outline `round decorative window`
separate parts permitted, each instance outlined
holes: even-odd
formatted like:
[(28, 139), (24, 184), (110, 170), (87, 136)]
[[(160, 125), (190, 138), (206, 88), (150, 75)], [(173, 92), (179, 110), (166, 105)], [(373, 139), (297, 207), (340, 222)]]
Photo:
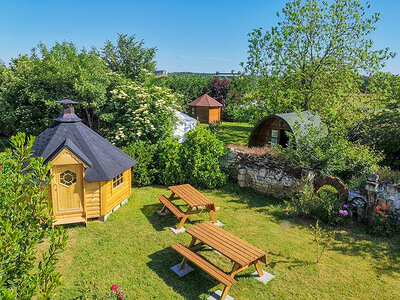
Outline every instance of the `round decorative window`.
[(69, 170), (67, 170), (60, 174), (60, 183), (64, 185), (69, 186), (76, 182), (76, 173), (73, 172)]

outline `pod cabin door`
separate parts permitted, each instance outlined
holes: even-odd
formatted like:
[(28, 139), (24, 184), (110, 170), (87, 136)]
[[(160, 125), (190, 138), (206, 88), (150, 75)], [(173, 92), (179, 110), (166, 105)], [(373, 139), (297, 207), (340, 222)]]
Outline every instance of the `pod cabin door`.
[(84, 197), (83, 194), (83, 167), (80, 163), (75, 165), (70, 165), (54, 166), (54, 174), (55, 178), (53, 180), (54, 184), (53, 199), (54, 214), (59, 217), (69, 217), (82, 216), (84, 211), (83, 202)]

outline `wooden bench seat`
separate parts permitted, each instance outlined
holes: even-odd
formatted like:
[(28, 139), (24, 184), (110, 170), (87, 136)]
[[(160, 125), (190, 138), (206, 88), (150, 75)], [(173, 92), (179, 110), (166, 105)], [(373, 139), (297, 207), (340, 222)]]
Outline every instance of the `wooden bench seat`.
[(196, 265), (215, 279), (222, 283), (227, 287), (229, 287), (237, 281), (229, 275), (228, 275), (221, 270), (210, 263), (186, 247), (179, 243), (171, 246), (172, 250), (173, 249), (185, 258), (190, 261)]
[[(165, 197), (164, 195), (158, 195), (158, 198), (161, 203), (163, 203), (166, 208), (173, 213), (176, 217), (181, 218), (185, 216), (185, 214)], [(164, 210), (165, 208), (161, 209)]]

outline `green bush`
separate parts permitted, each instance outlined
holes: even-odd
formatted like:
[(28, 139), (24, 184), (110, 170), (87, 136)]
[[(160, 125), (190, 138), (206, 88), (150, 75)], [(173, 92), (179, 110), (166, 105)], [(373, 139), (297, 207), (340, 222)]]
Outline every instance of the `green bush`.
[(182, 145), (178, 143), (176, 139), (169, 138), (164, 142), (159, 144), (158, 164), (158, 180), (160, 184), (167, 185), (172, 185), (176, 184), (185, 183), (185, 176), (182, 167), (184, 167), (183, 163), (182, 152)]
[(143, 186), (155, 183), (166, 185), (171, 185), (189, 183), (198, 186), (211, 188), (225, 184), (227, 176), (220, 168), (219, 162), (221, 157), (225, 152), (225, 148), (223, 143), (217, 139), (215, 135), (211, 133), (209, 129), (202, 126), (197, 126), (196, 129), (191, 131), (186, 134), (186, 140), (181, 144), (175, 139), (169, 138), (153, 145), (142, 142), (135, 143), (123, 149), (126, 153), (138, 161), (138, 164), (133, 167), (132, 172), (132, 184), (138, 186)]
[(333, 188), (325, 188), (320, 191), (319, 195), (315, 194), (313, 184), (309, 181), (307, 181), (301, 193), (297, 196), (292, 198), (290, 205), (293, 213), (298, 216), (312, 218), (323, 222), (327, 224), (339, 224), (344, 222), (348, 217), (338, 212), (346, 210), (348, 215), (348, 210), (342, 207), (340, 196), (335, 192)]
[(289, 144), (288, 148), (276, 147), (279, 152), (289, 158), (295, 163), (301, 166), (306, 166), (314, 168), (321, 171), (326, 174), (336, 176), (346, 181), (355, 176), (366, 175), (377, 170), (377, 163), (383, 159), (382, 154), (377, 153), (367, 146), (355, 142), (353, 143), (346, 139), (345, 135), (338, 131), (334, 130), (329, 131), (311, 126), (307, 126), (307, 133), (300, 133), (297, 127), (294, 135), (290, 135)]
[(398, 234), (399, 234), (400, 230), (399, 229), (393, 221), (389, 218), (385, 216), (380, 215), (376, 215), (373, 220), (373, 223), (367, 228), (367, 232), (373, 235), (381, 237), (393, 237)]
[(399, 132), (400, 124), (400, 109), (394, 109), (390, 110), (384, 110), (374, 114), (370, 115), (362, 121), (358, 127), (352, 132), (353, 138), (359, 140), (364, 144), (383, 152), (385, 157), (381, 164), (392, 166), (396, 168), (400, 168), (400, 136)]
[(396, 171), (387, 166), (382, 166), (384, 167), (379, 167), (377, 171), (375, 173), (380, 176), (379, 177), (380, 181), (389, 181), (400, 184), (400, 171)]
[(183, 144), (182, 153), (182, 169), (185, 175), (185, 179), (190, 183), (196, 185), (211, 188), (225, 184), (228, 176), (220, 169), (220, 158), (224, 155), (226, 150), (223, 143), (213, 134), (211, 133), (209, 129), (201, 126), (197, 126), (196, 130), (191, 131), (186, 134), (186, 140)]
[(156, 155), (157, 149), (157, 145), (148, 144), (142, 141), (138, 142), (123, 148), (124, 152), (133, 158), (138, 162), (132, 169), (132, 184), (136, 186), (143, 186), (150, 185), (154, 183), (156, 179), (156, 169), (154, 160)]
[[(0, 280), (0, 299), (25, 299), (38, 298), (49, 299), (53, 297), (54, 291), (60, 284), (60, 274), (55, 271), (57, 260), (57, 255), (66, 247), (66, 231), (59, 227), (52, 229), (53, 218), (51, 205), (46, 198), (48, 188), (50, 165), (44, 163), (43, 158), (31, 158), (31, 149), (34, 141), (33, 137), (26, 139), (24, 133), (10, 138), (12, 149), (8, 149), (7, 159), (2, 160), (4, 166), (0, 172)], [(38, 247), (39, 243), (41, 250), (38, 256)]]

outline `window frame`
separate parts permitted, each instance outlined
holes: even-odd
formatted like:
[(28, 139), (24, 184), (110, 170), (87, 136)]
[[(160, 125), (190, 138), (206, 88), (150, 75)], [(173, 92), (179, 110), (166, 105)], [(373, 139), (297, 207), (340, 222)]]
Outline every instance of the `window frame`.
[(119, 187), (124, 184), (124, 174), (122, 173), (118, 175), (112, 179), (113, 189), (114, 190), (118, 188)]
[(279, 130), (273, 129), (271, 129), (271, 144), (275, 144), (275, 145), (279, 144)]

